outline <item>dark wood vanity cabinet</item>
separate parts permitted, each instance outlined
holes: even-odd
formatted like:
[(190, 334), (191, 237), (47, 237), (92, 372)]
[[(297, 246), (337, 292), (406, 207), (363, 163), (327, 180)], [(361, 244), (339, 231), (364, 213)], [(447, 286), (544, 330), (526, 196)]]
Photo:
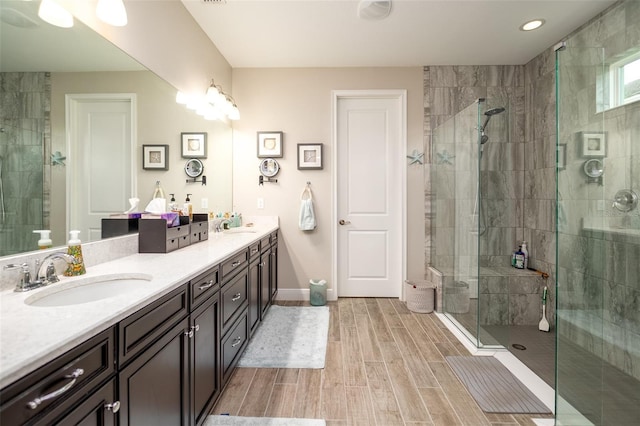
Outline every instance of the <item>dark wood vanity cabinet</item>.
[(269, 260), (270, 281), (271, 291), (271, 304), (275, 301), (277, 295), (278, 289), (278, 247), (277, 232), (271, 233), (271, 252)]
[[(232, 256), (218, 266), (213, 267), (61, 356), (0, 391), (0, 425), (79, 425), (126, 426), (165, 425), (198, 426), (204, 423), (245, 348), (251, 335), (259, 326), (277, 290), (277, 245), (269, 236)], [(42, 398), (61, 388), (67, 389), (51, 398)]]

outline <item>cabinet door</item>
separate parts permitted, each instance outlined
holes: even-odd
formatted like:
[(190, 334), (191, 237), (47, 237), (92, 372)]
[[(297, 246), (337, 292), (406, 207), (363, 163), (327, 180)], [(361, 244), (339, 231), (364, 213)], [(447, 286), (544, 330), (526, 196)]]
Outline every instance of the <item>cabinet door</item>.
[(190, 375), (191, 380), (192, 410), (193, 415), (192, 424), (199, 425), (203, 423), (212, 407), (220, 391), (219, 335), (219, 298), (217, 293), (191, 314), (191, 329), (194, 333), (191, 339), (192, 349)]
[(270, 265), (270, 275), (271, 297), (271, 304), (275, 301), (278, 290), (278, 247), (277, 242), (271, 247), (271, 254), (269, 259)]
[(270, 265), (271, 250), (272, 249), (263, 250), (261, 255), (260, 270), (260, 284), (261, 290), (260, 294), (261, 298), (261, 310), (263, 319), (266, 312), (270, 305), (271, 301), (270, 273), (269, 267)]
[(190, 418), (189, 413), (189, 392), (188, 385), (189, 381), (188, 370), (189, 341), (188, 337), (190, 330), (188, 318), (185, 318), (167, 332), (119, 373), (119, 393), (121, 405), (120, 412), (120, 426), (188, 426)]
[(260, 297), (260, 260), (259, 257), (249, 265), (249, 306), (248, 315), (250, 332), (251, 336), (257, 328), (260, 322), (260, 314), (261, 310)]
[(116, 401), (116, 393), (115, 378), (109, 381), (61, 418), (54, 419), (51, 415), (36, 424), (41, 425), (51, 425), (49, 424), (64, 425), (99, 426), (112, 426), (116, 424), (115, 420), (119, 407), (119, 402)]

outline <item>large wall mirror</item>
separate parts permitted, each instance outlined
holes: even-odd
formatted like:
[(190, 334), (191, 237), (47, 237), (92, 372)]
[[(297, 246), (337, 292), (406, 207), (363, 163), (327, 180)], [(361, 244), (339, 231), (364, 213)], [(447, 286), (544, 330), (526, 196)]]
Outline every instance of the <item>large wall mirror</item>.
[[(43, 22), (37, 16), (38, 2), (1, 0), (0, 5), (0, 206), (0, 257), (37, 249), (36, 229), (51, 229), (54, 246), (65, 245), (70, 229), (83, 228), (77, 217), (94, 216), (98, 219), (128, 210), (129, 198), (138, 197), (142, 209), (151, 200), (157, 180), (167, 194), (174, 193), (180, 205), (190, 193), (195, 212), (226, 211), (232, 208), (231, 191), (232, 132), (227, 122), (207, 121), (174, 101), (177, 90), (76, 19), (73, 28), (62, 29)], [(123, 147), (119, 143), (97, 150), (87, 144), (81, 133), (89, 129), (94, 137), (101, 135), (91, 120), (91, 111), (76, 115), (84, 99), (106, 103), (131, 101), (130, 127), (119, 122), (121, 116), (115, 115), (115, 126), (105, 126), (105, 131), (117, 128), (130, 129), (131, 147)], [(202, 158), (207, 184), (187, 182), (181, 150), (181, 133), (207, 133), (207, 158)], [(166, 166), (155, 169), (143, 166), (143, 145), (166, 146)], [(95, 229), (80, 236), (85, 241), (96, 239)], [(109, 142), (117, 138), (106, 131), (103, 138)], [(78, 116), (86, 119), (85, 126), (77, 126)]]

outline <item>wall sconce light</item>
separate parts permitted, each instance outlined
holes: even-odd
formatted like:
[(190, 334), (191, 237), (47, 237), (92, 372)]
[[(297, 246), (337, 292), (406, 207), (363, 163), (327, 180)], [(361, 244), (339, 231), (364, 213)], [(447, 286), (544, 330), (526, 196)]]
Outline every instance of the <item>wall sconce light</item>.
[(96, 14), (101, 21), (114, 26), (125, 26), (127, 23), (127, 15), (125, 7), (122, 0), (99, 0), (96, 9)]
[(207, 120), (222, 120), (226, 119), (234, 121), (240, 119), (240, 112), (233, 98), (229, 95), (225, 94), (220, 86), (215, 85), (214, 81), (212, 80), (204, 95), (190, 95), (180, 91), (176, 95), (176, 103), (183, 104), (189, 109), (195, 110), (197, 114), (201, 115)]
[(42, 0), (38, 10), (38, 16), (44, 21), (52, 25), (64, 28), (68, 28), (73, 27), (74, 23), (72, 14), (65, 9), (54, 0)]
[[(74, 19), (72, 14), (54, 0), (41, 0), (38, 12), (38, 16), (47, 23), (63, 28), (69, 28), (74, 26)], [(115, 26), (125, 26), (128, 20), (126, 10), (122, 0), (98, 0), (96, 10), (96, 14), (99, 19), (108, 24)]]

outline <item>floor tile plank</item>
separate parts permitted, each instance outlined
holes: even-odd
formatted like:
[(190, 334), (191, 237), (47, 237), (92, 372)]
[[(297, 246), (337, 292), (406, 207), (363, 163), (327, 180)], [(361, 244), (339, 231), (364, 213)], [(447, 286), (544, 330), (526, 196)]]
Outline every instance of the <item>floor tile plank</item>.
[(253, 378), (256, 373), (257, 369), (253, 368), (236, 368), (231, 377), (218, 401), (211, 412), (217, 415), (221, 414), (238, 415), (239, 410), (247, 392), (251, 386)]
[(254, 417), (264, 416), (268, 405), (275, 382), (278, 371), (278, 369), (268, 368), (258, 368), (253, 378), (251, 386), (248, 390), (238, 414), (239, 416)]
[(294, 405), (294, 417), (299, 418), (321, 418), (321, 378), (322, 370), (318, 369), (304, 369), (300, 371), (298, 387)]

